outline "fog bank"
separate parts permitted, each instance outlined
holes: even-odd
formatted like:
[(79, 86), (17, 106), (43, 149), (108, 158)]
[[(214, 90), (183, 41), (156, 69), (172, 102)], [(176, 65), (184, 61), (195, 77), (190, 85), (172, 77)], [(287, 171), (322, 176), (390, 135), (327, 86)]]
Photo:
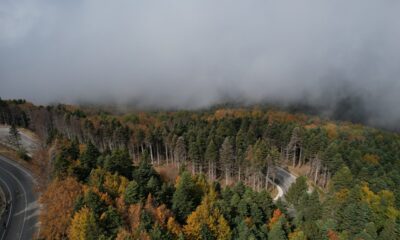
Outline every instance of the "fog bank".
[(395, 127), (400, 118), (400, 1), (389, 0), (320, 1), (316, 0), (282, 1), (260, 0), (248, 1), (178, 0), (162, 1), (144, 0), (132, 1), (124, 0), (110, 1), (102, 0), (62, 1), (40, 0), (1, 0), (0, 5), (0, 97), (5, 98), (24, 98), (42, 104), (58, 101), (74, 103), (81, 101), (102, 102), (112, 102), (143, 107), (178, 108), (199, 108), (229, 100), (240, 101), (247, 104), (272, 101), (287, 104), (300, 103), (318, 107), (326, 114), (387, 127)]

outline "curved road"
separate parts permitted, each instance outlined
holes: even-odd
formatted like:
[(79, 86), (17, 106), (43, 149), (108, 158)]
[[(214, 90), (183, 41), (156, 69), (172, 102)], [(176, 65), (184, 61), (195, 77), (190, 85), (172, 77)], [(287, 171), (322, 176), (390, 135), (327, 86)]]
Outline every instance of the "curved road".
[(16, 163), (0, 155), (0, 185), (6, 197), (7, 205), (7, 209), (1, 218), (0, 227), (0, 240), (7, 239), (12, 240), (33, 239), (38, 229), (38, 221), (39, 205), (37, 202), (37, 194), (34, 190), (35, 180), (29, 172)]
[(278, 200), (279, 198), (283, 198), (286, 193), (290, 187), (296, 180), (296, 176), (295, 176), (289, 172), (284, 169), (280, 167), (275, 167), (276, 171), (275, 181), (274, 183), (271, 179), (270, 182), (272, 183), (277, 187), (278, 193), (276, 197), (275, 196), (274, 201)]

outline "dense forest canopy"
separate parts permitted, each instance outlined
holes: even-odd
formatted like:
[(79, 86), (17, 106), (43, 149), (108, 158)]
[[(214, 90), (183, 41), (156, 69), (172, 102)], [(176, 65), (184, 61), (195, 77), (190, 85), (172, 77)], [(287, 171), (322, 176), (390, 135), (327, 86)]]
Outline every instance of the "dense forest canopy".
[[(67, 237), (73, 239), (296, 239), (399, 239), (400, 235), (400, 155), (400, 138), (399, 134), (345, 122), (335, 122), (313, 116), (257, 107), (216, 108), (198, 111), (172, 111), (138, 112), (115, 115), (97, 111), (87, 111), (75, 106), (64, 105), (48, 106), (36, 106), (23, 100), (0, 100), (0, 123), (28, 128), (34, 131), (46, 142), (46, 146), (56, 149), (49, 174), (51, 178), (42, 197), (43, 205), (47, 210), (41, 217), (43, 238), (60, 239)], [(278, 168), (303, 169), (303, 173), (290, 188), (284, 199), (273, 201), (270, 195), (275, 188), (267, 179), (274, 179)], [(161, 171), (162, 167), (169, 169), (177, 168), (180, 176), (171, 180)], [(53, 203), (52, 198), (59, 198), (64, 204)], [(54, 223), (53, 218), (63, 218), (60, 222)]]

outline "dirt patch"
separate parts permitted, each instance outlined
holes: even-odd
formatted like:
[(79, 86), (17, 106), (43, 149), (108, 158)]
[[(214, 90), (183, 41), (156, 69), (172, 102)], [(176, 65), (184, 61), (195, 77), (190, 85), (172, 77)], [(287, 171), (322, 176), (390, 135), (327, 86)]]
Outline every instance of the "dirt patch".
[(0, 155), (2, 155), (10, 159), (16, 160), (16, 161), (20, 163), (20, 162), (24, 162), (24, 160), (20, 159), (16, 151), (8, 146), (7, 146), (2, 143), (0, 143)]
[[(18, 130), (20, 134), (20, 143), (28, 152), (31, 155), (38, 149), (40, 145), (40, 141), (36, 134), (29, 130), (28, 129), (18, 128)], [(0, 141), (3, 145), (7, 145), (8, 147), (15, 148), (15, 147), (10, 145), (8, 140), (9, 134), (9, 126), (5, 125), (0, 125)]]
[(177, 166), (173, 164), (162, 164), (164, 165), (154, 166), (154, 168), (161, 176), (165, 181), (175, 182), (175, 181), (179, 174), (179, 170)]
[(288, 168), (290, 172), (291, 173), (297, 177), (302, 176), (306, 176), (310, 169), (308, 165), (304, 165), (300, 167), (296, 167), (288, 166)]

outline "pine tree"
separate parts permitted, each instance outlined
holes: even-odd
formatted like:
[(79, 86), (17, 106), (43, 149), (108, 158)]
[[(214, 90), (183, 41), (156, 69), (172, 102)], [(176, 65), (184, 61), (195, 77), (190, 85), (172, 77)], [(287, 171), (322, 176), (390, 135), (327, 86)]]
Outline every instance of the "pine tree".
[(213, 140), (211, 140), (208, 145), (206, 151), (205, 155), (205, 159), (208, 164), (208, 175), (211, 180), (214, 180), (216, 177), (216, 166), (218, 157), (218, 153), (216, 145), (215, 145)]
[(182, 163), (185, 163), (187, 154), (186, 149), (186, 145), (183, 137), (181, 135), (177, 140), (175, 145), (174, 152), (174, 159), (178, 164), (178, 166), (179, 168)]
[(86, 192), (84, 196), (84, 202), (86, 206), (90, 208), (92, 212), (95, 216), (97, 219), (106, 209), (106, 204), (96, 192), (92, 190), (90, 190)]
[(228, 185), (231, 174), (232, 166), (234, 158), (234, 154), (233, 150), (229, 137), (226, 137), (220, 149), (220, 160), (225, 176), (225, 185)]
[(400, 235), (399, 228), (398, 226), (396, 230), (396, 223), (392, 220), (387, 220), (383, 229), (380, 233), (378, 239), (381, 240), (391, 240), (400, 239)]
[(113, 151), (111, 155), (106, 157), (105, 161), (104, 166), (105, 169), (111, 172), (117, 172), (122, 175), (129, 179), (133, 178), (132, 177), (133, 167), (133, 163), (128, 151), (126, 148), (122, 148), (124, 149), (118, 149)]
[(201, 195), (198, 190), (196, 185), (193, 181), (192, 178), (188, 172), (183, 172), (176, 187), (176, 190), (173, 196), (172, 201), (172, 209), (176, 215), (178, 221), (183, 223), (188, 215), (193, 211), (200, 202), (201, 198)]
[(241, 127), (236, 136), (236, 165), (238, 169), (238, 180), (241, 181), (241, 179), (243, 172), (243, 165), (245, 160), (246, 154), (247, 145), (245, 132), (243, 128), (242, 129)]
[(278, 220), (278, 221), (274, 223), (271, 227), (270, 231), (268, 235), (268, 239), (273, 240), (286, 240), (288, 239), (285, 232), (283, 227), (284, 221), (283, 216), (281, 216)]
[(192, 173), (195, 174), (196, 172), (196, 168), (200, 168), (200, 164), (201, 164), (200, 160), (201, 160), (200, 144), (198, 141), (194, 140), (189, 142), (189, 148), (188, 153), (189, 157), (192, 162)]
[(95, 168), (97, 161), (97, 159), (100, 155), (100, 153), (98, 149), (94, 146), (92, 142), (89, 142), (86, 147), (85, 151), (82, 154), (80, 158), (82, 168), (90, 170), (90, 169)]
[(21, 137), (18, 129), (17, 129), (15, 124), (12, 124), (9, 129), (9, 133), (8, 140), (11, 145), (19, 149), (21, 145)]
[(115, 238), (117, 234), (119, 229), (122, 225), (122, 221), (121, 217), (115, 208), (111, 206), (109, 206), (106, 212), (104, 212), (100, 218), (100, 224), (107, 236), (113, 239)]
[(286, 194), (285, 197), (288, 203), (293, 204), (296, 208), (300, 203), (300, 201), (304, 193), (305, 194), (306, 193), (308, 188), (307, 183), (307, 178), (303, 176), (297, 178), (295, 183), (291, 185)]
[(322, 207), (320, 202), (318, 192), (314, 191), (310, 194), (306, 193), (305, 192), (301, 198), (299, 206), (296, 208), (297, 212), (297, 221), (299, 225), (303, 230), (306, 236), (310, 239), (322, 239), (324, 234), (319, 228), (317, 224), (318, 221), (321, 217), (321, 211)]
[(130, 181), (126, 188), (125, 192), (124, 199), (127, 204), (132, 204), (137, 203), (143, 200), (143, 199), (140, 193), (139, 187), (136, 181), (132, 180), (133, 181)]
[(347, 167), (342, 167), (342, 168), (338, 170), (338, 171), (333, 177), (331, 181), (331, 191), (337, 192), (342, 189), (346, 189), (345, 188), (349, 189), (354, 185), (353, 178), (353, 177), (349, 168)]

